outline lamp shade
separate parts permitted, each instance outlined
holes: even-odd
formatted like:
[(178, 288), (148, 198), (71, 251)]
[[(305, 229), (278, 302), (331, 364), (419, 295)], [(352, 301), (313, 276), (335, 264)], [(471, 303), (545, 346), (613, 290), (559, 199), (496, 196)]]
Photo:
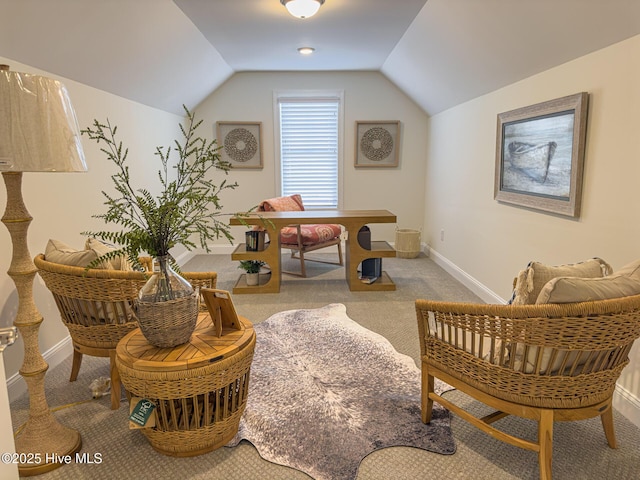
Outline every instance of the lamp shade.
[(43, 76), (15, 72), (0, 68), (0, 171), (15, 172), (70, 172), (87, 170), (84, 154), (81, 143), (78, 123), (66, 89), (61, 82)]

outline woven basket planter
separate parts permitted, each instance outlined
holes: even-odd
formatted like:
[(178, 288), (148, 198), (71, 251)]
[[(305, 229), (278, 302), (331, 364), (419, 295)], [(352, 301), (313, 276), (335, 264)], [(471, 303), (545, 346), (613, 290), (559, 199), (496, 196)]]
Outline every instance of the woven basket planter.
[(419, 230), (409, 229), (396, 229), (396, 241), (395, 245), (396, 255), (399, 258), (416, 258), (419, 254), (421, 250), (421, 233)]
[(195, 290), (191, 295), (173, 300), (158, 302), (148, 302), (137, 300), (136, 305), (136, 313), (141, 331), (150, 344), (163, 348), (170, 348), (188, 342), (195, 328), (199, 309), (198, 300), (198, 294)]

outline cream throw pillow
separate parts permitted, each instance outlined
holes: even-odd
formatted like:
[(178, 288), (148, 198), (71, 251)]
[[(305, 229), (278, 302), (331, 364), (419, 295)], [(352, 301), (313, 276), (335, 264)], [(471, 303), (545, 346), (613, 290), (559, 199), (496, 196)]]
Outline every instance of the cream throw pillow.
[[(569, 372), (578, 358), (578, 353), (574, 351), (563, 351), (556, 349), (547, 347), (542, 349), (541, 356), (540, 366), (537, 373), (543, 375), (547, 374), (549, 367), (551, 374), (558, 373), (564, 362), (565, 366), (564, 370)], [(534, 373), (536, 369), (537, 358), (540, 347), (531, 347), (530, 345), (527, 357), (524, 373)], [(515, 371), (521, 371), (525, 350), (524, 344), (517, 344), (515, 356), (514, 367)], [(590, 352), (581, 352), (580, 360), (578, 360), (578, 367), (584, 364), (588, 358)], [(551, 366), (550, 365), (552, 356), (555, 351), (555, 357)]]
[[(71, 266), (86, 267), (92, 262), (97, 259), (100, 255), (95, 249), (77, 250), (60, 241), (51, 239), (50, 238), (45, 249), (45, 259), (50, 262)], [(112, 268), (111, 262), (105, 261), (100, 264), (97, 268), (108, 269)]]
[[(93, 261), (114, 249), (94, 239), (88, 239), (85, 245), (85, 250), (76, 250), (61, 241), (50, 239), (45, 250), (45, 259), (50, 262), (71, 266), (86, 267)], [(79, 316), (84, 314), (91, 324), (91, 319), (95, 319), (102, 324), (124, 323), (130, 321), (133, 315), (132, 306), (125, 302), (118, 305), (107, 302), (94, 302), (86, 300), (76, 299), (76, 304), (80, 310)], [(104, 261), (96, 268), (103, 269), (114, 269), (111, 261)], [(121, 266), (118, 258), (116, 258), (117, 264)]]
[(513, 296), (510, 304), (517, 305), (534, 304), (544, 286), (552, 279), (558, 277), (572, 277), (595, 278), (604, 277), (611, 274), (611, 266), (606, 262), (599, 258), (594, 258), (579, 263), (554, 266), (550, 266), (537, 262), (530, 262), (526, 269), (519, 273), (517, 278)]
[[(117, 249), (98, 240), (94, 238), (88, 238), (85, 244), (85, 249), (94, 251), (100, 256), (105, 255)], [(131, 271), (133, 269), (128, 259), (125, 255), (120, 255), (120, 256), (113, 258), (109, 261), (113, 269), (127, 271)]]
[[(640, 294), (640, 260), (627, 265), (609, 276), (598, 278), (559, 277), (551, 280), (544, 286), (537, 299), (536, 304), (557, 303), (569, 303), (602, 300)], [(576, 352), (568, 352), (546, 347), (542, 349), (540, 366), (537, 372), (545, 374), (549, 368), (552, 373), (559, 372), (566, 355), (565, 369), (570, 369), (577, 360), (579, 366), (584, 364), (588, 357), (587, 353), (583, 353), (581, 359), (577, 358)], [(536, 365), (539, 347), (530, 347), (526, 358), (525, 373), (533, 373), (536, 369)], [(515, 368), (520, 371), (524, 358), (525, 346), (517, 343), (515, 355)], [(550, 364), (555, 351), (555, 358), (550, 366)]]
[(567, 303), (602, 300), (635, 295), (640, 294), (640, 259), (624, 267), (610, 276), (599, 278), (579, 278), (559, 277), (548, 282), (541, 291), (535, 303), (541, 304), (550, 303)]

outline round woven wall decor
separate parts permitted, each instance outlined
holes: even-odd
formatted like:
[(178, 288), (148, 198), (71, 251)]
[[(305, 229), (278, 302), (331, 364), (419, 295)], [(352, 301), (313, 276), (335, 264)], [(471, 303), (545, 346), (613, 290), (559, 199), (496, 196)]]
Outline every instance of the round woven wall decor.
[(228, 156), (234, 161), (244, 163), (250, 160), (255, 156), (258, 149), (258, 144), (254, 135), (248, 130), (244, 128), (235, 128), (226, 135), (224, 139), (224, 149)]
[(394, 143), (392, 135), (385, 128), (379, 127), (373, 127), (365, 131), (360, 142), (360, 148), (363, 155), (368, 159), (372, 161), (381, 161), (387, 158), (393, 151), (393, 147)]

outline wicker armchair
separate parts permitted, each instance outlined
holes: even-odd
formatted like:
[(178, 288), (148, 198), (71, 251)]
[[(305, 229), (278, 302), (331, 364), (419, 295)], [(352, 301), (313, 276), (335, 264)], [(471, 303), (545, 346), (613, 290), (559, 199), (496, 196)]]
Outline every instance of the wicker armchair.
[[(91, 356), (110, 357), (111, 397), (111, 409), (119, 408), (121, 392), (120, 379), (115, 363), (115, 349), (120, 339), (138, 326), (133, 310), (133, 303), (138, 294), (139, 289), (144, 285), (148, 278), (144, 272), (95, 269), (87, 270), (82, 267), (67, 266), (46, 261), (41, 253), (33, 260), (48, 289), (52, 292), (63, 322), (68, 328), (74, 348), (73, 360), (70, 381), (76, 381), (81, 365), (83, 353)], [(180, 272), (195, 287), (215, 288), (218, 275), (214, 272)], [(147, 261), (142, 264), (149, 267), (151, 261)]]
[[(437, 402), (490, 435), (511, 445), (538, 452), (540, 479), (551, 479), (553, 422), (577, 420), (600, 416), (607, 442), (611, 448), (616, 448), (612, 411), (612, 398), (618, 377), (629, 361), (628, 354), (635, 339), (640, 336), (640, 295), (617, 299), (569, 304), (553, 304), (520, 306), (467, 304), (416, 300), (422, 362), (422, 422), (428, 423), (431, 417), (433, 402)], [(455, 388), (499, 411), (479, 419), (434, 392), (434, 378), (438, 378)], [(532, 442), (510, 435), (494, 427), (491, 423), (511, 414), (538, 421), (538, 442)]]

